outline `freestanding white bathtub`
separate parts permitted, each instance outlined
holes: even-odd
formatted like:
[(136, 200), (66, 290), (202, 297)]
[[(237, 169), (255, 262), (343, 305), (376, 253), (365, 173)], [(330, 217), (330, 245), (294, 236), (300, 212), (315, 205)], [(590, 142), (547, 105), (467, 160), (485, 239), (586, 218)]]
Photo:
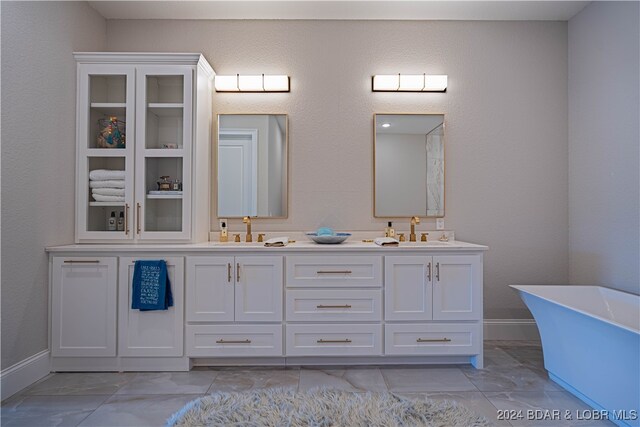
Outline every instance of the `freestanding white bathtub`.
[(551, 379), (598, 411), (607, 411), (593, 414), (572, 414), (573, 419), (602, 415), (619, 426), (640, 426), (640, 296), (596, 286), (578, 286), (525, 285), (514, 286), (536, 320), (542, 342), (545, 368)]

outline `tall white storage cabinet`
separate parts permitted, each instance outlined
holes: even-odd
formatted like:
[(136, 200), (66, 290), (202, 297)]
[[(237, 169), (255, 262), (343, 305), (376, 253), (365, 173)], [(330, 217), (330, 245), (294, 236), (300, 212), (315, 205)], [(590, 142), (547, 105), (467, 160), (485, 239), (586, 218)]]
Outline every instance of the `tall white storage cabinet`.
[[(210, 172), (209, 164), (212, 122), (211, 97), (214, 72), (202, 54), (126, 53), (75, 53), (78, 66), (77, 108), (76, 242), (140, 242), (144, 241), (167, 242), (195, 242), (207, 240)], [(124, 223), (121, 230), (110, 228), (108, 224), (112, 214)], [(171, 182), (172, 191), (158, 192), (162, 177)]]

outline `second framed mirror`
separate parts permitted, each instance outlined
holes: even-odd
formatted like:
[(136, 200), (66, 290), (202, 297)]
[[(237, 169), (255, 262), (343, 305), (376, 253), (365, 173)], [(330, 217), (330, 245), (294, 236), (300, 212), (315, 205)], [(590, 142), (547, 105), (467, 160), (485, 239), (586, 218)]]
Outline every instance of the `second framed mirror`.
[(217, 144), (217, 216), (223, 218), (234, 218), (247, 216), (262, 218), (286, 218), (288, 214), (288, 118), (286, 114), (219, 114), (218, 119)]
[(444, 217), (444, 177), (445, 163), (444, 154), (445, 150), (444, 135), (445, 128), (444, 115), (440, 114), (375, 114), (374, 119), (374, 217), (409, 217), (413, 216), (432, 217)]

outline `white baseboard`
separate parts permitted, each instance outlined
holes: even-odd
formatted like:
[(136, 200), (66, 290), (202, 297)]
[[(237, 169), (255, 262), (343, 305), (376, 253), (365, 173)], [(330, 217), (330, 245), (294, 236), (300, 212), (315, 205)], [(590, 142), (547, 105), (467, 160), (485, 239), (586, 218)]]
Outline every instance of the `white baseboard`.
[(49, 374), (50, 370), (50, 354), (49, 350), (44, 350), (0, 372), (0, 392), (2, 401), (39, 380)]
[(540, 339), (536, 323), (533, 319), (484, 319), (484, 340), (535, 340), (539, 341)]

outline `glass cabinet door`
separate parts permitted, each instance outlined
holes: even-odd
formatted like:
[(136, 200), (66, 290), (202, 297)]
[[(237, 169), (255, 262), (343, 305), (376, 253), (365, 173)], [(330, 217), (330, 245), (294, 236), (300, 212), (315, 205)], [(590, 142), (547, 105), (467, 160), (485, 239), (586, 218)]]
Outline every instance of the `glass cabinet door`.
[(139, 239), (190, 239), (190, 226), (191, 168), (190, 159), (192, 135), (192, 71), (189, 67), (173, 66), (150, 66), (137, 68), (137, 109), (138, 117), (136, 129), (137, 140), (136, 151), (137, 162), (136, 177), (136, 232)]
[(78, 108), (77, 136), (78, 140), (77, 167), (78, 174), (77, 221), (77, 235), (79, 239), (116, 239), (120, 240), (133, 238), (132, 208), (134, 197), (133, 171), (135, 116), (134, 68), (130, 66), (110, 65), (88, 65), (84, 64), (79, 67)]

